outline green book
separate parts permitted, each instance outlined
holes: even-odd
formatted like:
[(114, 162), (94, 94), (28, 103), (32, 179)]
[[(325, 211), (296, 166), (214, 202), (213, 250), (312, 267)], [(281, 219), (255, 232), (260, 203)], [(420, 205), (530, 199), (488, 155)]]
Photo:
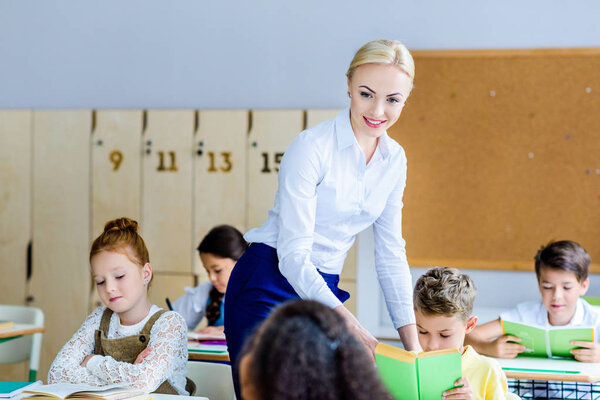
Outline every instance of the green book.
[(461, 364), (461, 355), (457, 349), (447, 349), (415, 354), (399, 348), (381, 343), (376, 346), (375, 355), (377, 368), (384, 384), (393, 397), (398, 400), (437, 400), (442, 398), (442, 393), (453, 388), (456, 381), (462, 377)]
[(521, 354), (530, 356), (547, 357), (573, 357), (569, 351), (578, 347), (571, 345), (571, 341), (583, 341), (594, 342), (594, 328), (575, 328), (557, 327), (543, 328), (502, 320), (502, 324), (503, 334), (519, 337), (522, 341), (518, 343), (526, 347), (526, 350)]

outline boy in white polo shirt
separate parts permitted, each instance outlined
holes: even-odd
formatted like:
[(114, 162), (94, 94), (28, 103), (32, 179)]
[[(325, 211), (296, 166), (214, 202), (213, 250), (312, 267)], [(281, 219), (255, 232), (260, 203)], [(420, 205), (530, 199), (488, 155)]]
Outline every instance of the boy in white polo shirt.
[(570, 350), (576, 360), (584, 362), (600, 362), (600, 347), (598, 336), (600, 325), (600, 315), (597, 310), (580, 297), (585, 294), (589, 286), (588, 272), (591, 258), (582, 246), (572, 241), (559, 241), (550, 243), (539, 250), (535, 257), (535, 268), (541, 297), (541, 301), (531, 301), (518, 304), (515, 309), (502, 313), (498, 319), (476, 327), (464, 341), (474, 347), (479, 353), (500, 358), (513, 358), (525, 350), (524, 346), (513, 342), (520, 342), (519, 338), (502, 334), (501, 320), (547, 327), (551, 326), (594, 327), (595, 342), (572, 341), (573, 345), (581, 348)]

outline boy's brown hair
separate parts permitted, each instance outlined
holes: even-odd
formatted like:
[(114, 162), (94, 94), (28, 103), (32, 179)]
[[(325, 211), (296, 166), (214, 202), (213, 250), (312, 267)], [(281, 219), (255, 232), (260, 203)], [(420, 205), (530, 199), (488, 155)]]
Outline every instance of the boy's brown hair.
[(591, 260), (589, 255), (583, 247), (577, 243), (569, 240), (562, 240), (564, 241), (551, 242), (539, 249), (535, 256), (535, 270), (538, 282), (540, 278), (540, 270), (543, 268), (548, 268), (566, 271), (574, 274), (580, 283), (586, 280), (588, 276)]
[(415, 310), (427, 315), (458, 316), (462, 321), (466, 322), (472, 314), (473, 306), (477, 291), (471, 278), (467, 275), (461, 273), (457, 268), (443, 267), (436, 267), (430, 269), (418, 279), (415, 285), (413, 296), (414, 306)]

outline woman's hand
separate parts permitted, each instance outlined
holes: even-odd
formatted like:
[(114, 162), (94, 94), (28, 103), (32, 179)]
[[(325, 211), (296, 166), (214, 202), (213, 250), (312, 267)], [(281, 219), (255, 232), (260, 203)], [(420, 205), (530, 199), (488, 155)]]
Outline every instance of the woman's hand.
[(223, 335), (224, 333), (224, 326), (207, 326), (203, 328), (196, 331), (196, 332), (201, 334), (216, 335)]
[(467, 378), (463, 377), (455, 382), (455, 386), (461, 386), (444, 392), (442, 397), (443, 399), (460, 400), (475, 400), (474, 395)]
[(96, 354), (89, 354), (91, 355), (87, 355), (80, 364), (81, 366), (85, 368), (87, 366), (87, 362)]
[(363, 327), (352, 313), (346, 308), (342, 305), (341, 305), (334, 308), (334, 310), (340, 314), (345, 321), (347, 326), (351, 332), (360, 341), (364, 344), (369, 353), (374, 359), (375, 349), (379, 341), (368, 331)]
[(411, 351), (417, 354), (423, 350), (419, 342), (417, 333), (416, 324), (412, 323), (398, 328), (398, 332), (403, 345), (405, 350)]
[(595, 342), (577, 341), (572, 341), (571, 344), (580, 348), (569, 351), (574, 355), (575, 359), (581, 362), (600, 362), (600, 344)]

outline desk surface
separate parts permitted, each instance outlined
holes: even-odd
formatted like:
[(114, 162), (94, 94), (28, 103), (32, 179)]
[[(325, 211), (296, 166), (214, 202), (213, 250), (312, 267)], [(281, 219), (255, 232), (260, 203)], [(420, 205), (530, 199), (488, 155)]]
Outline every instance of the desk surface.
[(226, 362), (230, 362), (229, 353), (217, 353), (197, 351), (188, 348), (188, 360), (199, 361), (213, 361)]
[(534, 357), (518, 357), (514, 359), (496, 359), (499, 363), (506, 374), (508, 378), (524, 379), (545, 380), (584, 382), (590, 383), (600, 381), (600, 363), (583, 363), (575, 360), (567, 359), (554, 359)]
[(11, 329), (0, 330), (0, 339), (20, 336), (43, 332), (45, 331), (45, 327), (41, 326), (37, 326), (32, 324), (14, 323), (14, 325)]
[[(191, 400), (189, 399), (198, 400), (210, 400), (206, 397), (191, 396), (174, 395), (162, 394), (152, 393), (148, 395), (148, 399), (157, 400)], [(11, 398), (7, 398), (6, 400), (19, 400), (23, 399), (27, 397), (27, 395), (20, 394)]]

